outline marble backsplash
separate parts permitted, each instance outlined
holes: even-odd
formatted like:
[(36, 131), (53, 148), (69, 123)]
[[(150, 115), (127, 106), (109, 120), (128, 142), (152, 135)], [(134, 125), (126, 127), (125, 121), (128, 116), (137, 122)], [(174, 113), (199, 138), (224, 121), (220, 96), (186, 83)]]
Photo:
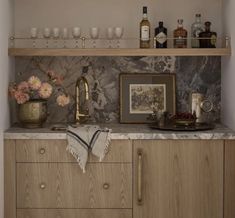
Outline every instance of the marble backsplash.
[[(93, 95), (90, 110), (91, 118), (91, 122), (105, 123), (106, 122), (115, 123), (119, 122), (119, 74), (124, 72), (133, 73), (176, 73), (176, 83), (177, 111), (185, 112), (189, 110), (189, 100), (191, 91), (198, 91), (204, 94), (214, 103), (214, 110), (206, 116), (209, 120), (220, 121), (221, 93), (221, 57), (172, 57), (167, 57), (17, 57), (15, 62), (16, 76), (16, 81), (21, 81), (28, 78), (31, 75), (38, 75), (41, 79), (45, 78), (45, 73), (42, 71), (53, 70), (64, 77), (63, 85), (71, 96), (71, 103), (64, 108), (58, 107), (55, 100), (56, 94), (48, 101), (49, 115), (47, 123), (59, 123), (72, 122), (74, 119), (75, 103), (74, 105), (75, 84), (77, 79), (81, 76), (85, 76), (89, 83), (92, 95)], [(16, 121), (15, 113), (12, 112), (12, 122)], [(14, 111), (14, 105), (11, 110)]]

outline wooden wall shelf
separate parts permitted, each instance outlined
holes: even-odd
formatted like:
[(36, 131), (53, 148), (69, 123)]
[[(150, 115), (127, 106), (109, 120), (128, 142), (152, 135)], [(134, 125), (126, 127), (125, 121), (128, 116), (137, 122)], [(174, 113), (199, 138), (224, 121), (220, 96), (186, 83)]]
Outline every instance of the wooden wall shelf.
[(193, 48), (179, 49), (170, 48), (166, 49), (128, 49), (124, 48), (120, 49), (98, 49), (100, 48), (94, 49), (53, 49), (47, 48), (49, 49), (31, 48), (9, 48), (8, 52), (10, 56), (231, 56), (231, 48), (225, 48), (203, 49), (197, 49)]

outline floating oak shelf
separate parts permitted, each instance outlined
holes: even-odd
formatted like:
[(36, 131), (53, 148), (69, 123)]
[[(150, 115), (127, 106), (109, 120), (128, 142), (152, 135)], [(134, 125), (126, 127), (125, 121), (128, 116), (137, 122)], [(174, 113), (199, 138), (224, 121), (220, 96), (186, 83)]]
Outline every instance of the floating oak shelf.
[(120, 49), (114, 48), (116, 49), (102, 49), (96, 48), (98, 49), (54, 49), (46, 48), (42, 49), (38, 48), (9, 48), (9, 55), (12, 56), (231, 56), (231, 48), (224, 48), (202, 49), (192, 49), (194, 48), (178, 49), (171, 48), (165, 49), (130, 49), (124, 48)]

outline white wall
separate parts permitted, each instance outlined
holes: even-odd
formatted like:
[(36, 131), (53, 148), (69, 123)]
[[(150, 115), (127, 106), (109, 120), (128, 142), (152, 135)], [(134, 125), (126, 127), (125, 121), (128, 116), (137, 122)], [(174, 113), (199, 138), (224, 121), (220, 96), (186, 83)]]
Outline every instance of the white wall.
[(13, 67), (13, 62), (8, 56), (8, 39), (9, 35), (13, 32), (13, 9), (14, 9), (12, 0), (0, 0), (0, 25), (1, 29), (0, 34), (0, 218), (3, 218), (3, 210), (4, 206), (3, 197), (4, 192), (3, 185), (4, 178), (3, 175), (3, 133), (5, 129), (9, 127), (9, 116), (7, 90), (9, 80)]
[(139, 22), (142, 16), (142, 6), (148, 6), (149, 10), (149, 16), (153, 29), (157, 25), (159, 20), (163, 20), (168, 28), (170, 35), (177, 25), (177, 19), (182, 17), (185, 21), (185, 26), (189, 31), (191, 25), (195, 18), (195, 13), (202, 13), (203, 21), (210, 20), (213, 24), (213, 30), (217, 31), (220, 35), (221, 29), (221, 10), (222, 0), (15, 0), (15, 30), (17, 36), (28, 36), (30, 27), (35, 26), (40, 28), (47, 27), (65, 27), (80, 26), (83, 30), (83, 36), (88, 37), (88, 33), (89, 27), (95, 26), (102, 27), (104, 35), (104, 29), (109, 26), (123, 26), (125, 30), (125, 34), (124, 37), (138, 37), (139, 33)]
[(226, 57), (222, 59), (222, 122), (231, 128), (235, 130), (235, 53), (235, 46), (234, 42), (235, 38), (235, 27), (234, 23), (235, 19), (235, 1), (233, 0), (223, 0), (223, 19), (224, 33), (232, 38), (232, 57)]

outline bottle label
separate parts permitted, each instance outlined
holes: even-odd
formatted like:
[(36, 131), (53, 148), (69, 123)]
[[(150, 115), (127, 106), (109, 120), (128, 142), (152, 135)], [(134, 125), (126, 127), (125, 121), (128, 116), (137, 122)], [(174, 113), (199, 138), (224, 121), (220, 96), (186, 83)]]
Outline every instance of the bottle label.
[(149, 41), (150, 39), (150, 30), (149, 26), (142, 26), (141, 29), (141, 40), (144, 41)]
[(160, 33), (156, 35), (156, 39), (159, 44), (163, 44), (167, 41), (167, 37), (165, 33), (164, 32), (160, 32)]
[(213, 34), (211, 37), (211, 43), (214, 47), (216, 44), (217, 36)]
[(174, 42), (176, 43), (174, 43), (176, 47), (181, 48), (188, 46), (187, 45), (187, 39), (183, 37), (179, 37), (175, 39)]

